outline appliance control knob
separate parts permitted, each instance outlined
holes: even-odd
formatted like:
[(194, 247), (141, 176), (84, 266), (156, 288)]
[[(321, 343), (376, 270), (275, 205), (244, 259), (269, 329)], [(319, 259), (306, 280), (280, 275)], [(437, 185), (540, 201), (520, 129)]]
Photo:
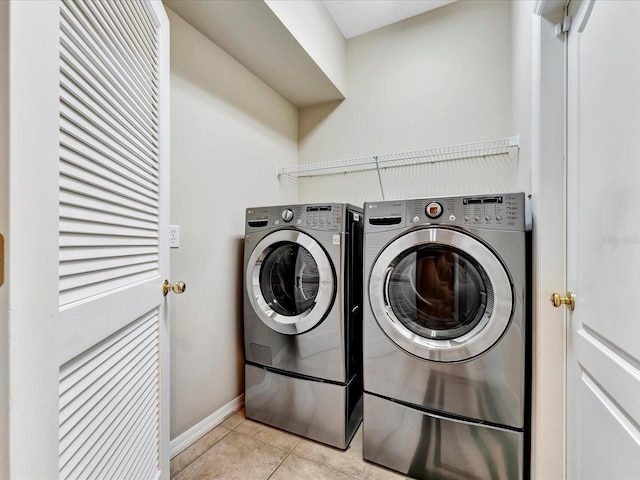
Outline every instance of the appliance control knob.
[(502, 220), (502, 216), (498, 215), (494, 218), (498, 221), (498, 222)]
[(430, 202), (425, 208), (425, 213), (428, 217), (433, 219), (437, 218), (441, 216), (443, 212), (443, 208), (441, 204), (437, 202)]
[(475, 215), (474, 218), (475, 221), (480, 221), (480, 217), (479, 215)]
[(290, 209), (284, 209), (282, 213), (282, 218), (285, 222), (289, 222), (293, 219), (294, 215), (294, 212)]
[(491, 218), (488, 214), (487, 216), (486, 214), (485, 219), (487, 222), (491, 220)]

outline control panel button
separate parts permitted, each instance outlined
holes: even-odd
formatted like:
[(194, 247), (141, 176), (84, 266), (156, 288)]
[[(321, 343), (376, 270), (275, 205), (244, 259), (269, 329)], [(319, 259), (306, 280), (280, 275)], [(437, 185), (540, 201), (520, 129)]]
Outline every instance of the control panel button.
[(420, 219), (419, 216), (415, 216), (413, 219), (414, 224), (415, 223), (419, 222)]
[(456, 219), (455, 215), (450, 215), (449, 218), (450, 221), (455, 221)]
[(443, 212), (443, 209), (441, 204), (437, 202), (432, 202), (427, 205), (425, 209), (425, 213), (428, 217), (433, 219), (437, 218), (441, 216)]
[(293, 219), (294, 215), (294, 212), (290, 209), (284, 209), (282, 213), (282, 218), (285, 222), (289, 222)]

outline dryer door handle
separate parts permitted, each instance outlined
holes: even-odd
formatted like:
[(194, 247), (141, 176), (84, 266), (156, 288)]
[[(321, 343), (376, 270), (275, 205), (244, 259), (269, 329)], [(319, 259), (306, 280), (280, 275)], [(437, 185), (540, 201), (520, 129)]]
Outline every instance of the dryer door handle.
[(392, 273), (395, 267), (389, 266), (385, 270), (382, 283), (383, 287), (383, 300), (385, 305), (391, 310), (391, 304), (389, 296), (389, 289), (391, 273)]

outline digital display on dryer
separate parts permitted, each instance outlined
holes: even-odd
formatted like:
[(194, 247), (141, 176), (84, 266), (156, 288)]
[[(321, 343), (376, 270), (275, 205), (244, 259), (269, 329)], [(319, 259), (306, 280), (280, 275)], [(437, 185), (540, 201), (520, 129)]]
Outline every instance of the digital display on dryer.
[(486, 204), (499, 204), (503, 203), (503, 196), (493, 196), (491, 197), (475, 197), (463, 198), (463, 205)]

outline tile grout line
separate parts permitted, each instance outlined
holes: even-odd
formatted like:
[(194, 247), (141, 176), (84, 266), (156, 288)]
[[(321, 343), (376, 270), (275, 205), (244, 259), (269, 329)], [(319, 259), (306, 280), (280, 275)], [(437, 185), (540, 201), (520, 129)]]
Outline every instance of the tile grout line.
[[(240, 412), (238, 411), (234, 412), (223, 419), (220, 423), (209, 430), (198, 439), (199, 440), (203, 438), (215, 429), (220, 428), (227, 430), (219, 439), (212, 444), (199, 455), (193, 459), (179, 470), (170, 475), (170, 479), (176, 478), (184, 471), (194, 463), (201, 457), (217, 444), (231, 432), (236, 430), (235, 429), (247, 419), (245, 418), (240, 422), (232, 428), (227, 427), (223, 426), (223, 422), (224, 423), (237, 413)], [(179, 455), (185, 451), (193, 445), (193, 444), (182, 451)], [(198, 442), (196, 441), (194, 444)]]
[(294, 453), (293, 448), (283, 459), (269, 475), (265, 480), (270, 480), (272, 477), (282, 465), (289, 456), (293, 455), (310, 462), (322, 468), (331, 470), (337, 473), (359, 480), (363, 480), (366, 475), (366, 468), (362, 476), (356, 476), (339, 470), (329, 465), (320, 463), (301, 455)]
[(282, 450), (286, 453), (284, 457), (266, 477), (264, 480), (270, 480), (291, 454), (310, 462), (322, 468), (326, 468), (342, 475), (345, 475), (353, 479), (364, 480), (370, 467), (366, 463), (362, 474), (358, 476), (342, 471), (331, 465), (317, 462), (313, 459), (295, 452), (294, 451), (305, 438), (292, 434), (297, 438), (295, 444), (288, 450), (263, 440), (251, 434), (238, 431), (238, 427), (250, 419), (245, 418), (232, 428), (226, 427), (222, 425), (230, 416), (218, 425), (228, 431), (220, 438), (180, 470), (174, 473), (171, 478), (175, 478), (187, 469), (201, 457), (215, 446), (232, 432), (239, 434), (274, 448)]
[[(174, 473), (170, 478), (176, 478), (184, 471), (197, 461), (201, 457), (217, 444), (231, 432), (234, 430), (226, 427), (221, 427), (228, 431), (221, 437), (201, 453), (182, 468)], [(219, 425), (213, 428), (219, 428), (222, 425)], [(207, 434), (213, 430), (212, 428)], [(186, 451), (187, 449), (183, 450)]]
[(266, 478), (265, 480), (268, 480), (272, 478), (272, 477), (284, 462), (291, 454), (295, 445), (285, 456), (282, 460), (273, 470)]
[(273, 470), (270, 474), (268, 474), (265, 480), (269, 480), (274, 474), (277, 470), (293, 451), (300, 441), (300, 439), (298, 439), (295, 445), (288, 451), (283, 448), (273, 444), (265, 441), (250, 434), (241, 432), (235, 429), (248, 420), (246, 418), (235, 427), (232, 431), (236, 433), (247, 437), (271, 447), (284, 451), (286, 454), (283, 458)]

